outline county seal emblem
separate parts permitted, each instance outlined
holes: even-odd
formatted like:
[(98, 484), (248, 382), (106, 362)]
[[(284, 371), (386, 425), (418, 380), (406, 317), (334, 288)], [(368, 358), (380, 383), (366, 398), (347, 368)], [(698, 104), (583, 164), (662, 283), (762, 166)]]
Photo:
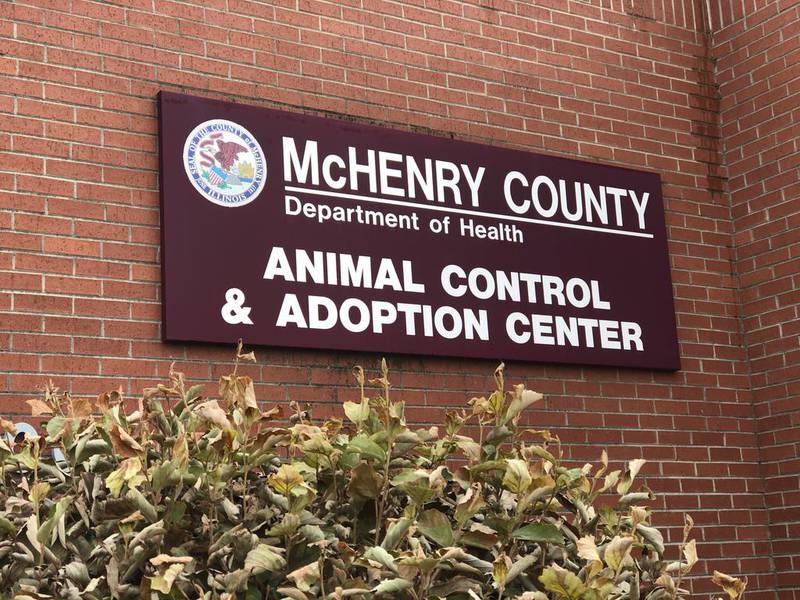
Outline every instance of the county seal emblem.
[(253, 201), (263, 189), (266, 179), (266, 163), (261, 147), (253, 135), (243, 127), (231, 121), (219, 119), (202, 122), (189, 134), (184, 145), (183, 158), (185, 170), (189, 179), (197, 191), (208, 200), (220, 206), (233, 207), (243, 206)]

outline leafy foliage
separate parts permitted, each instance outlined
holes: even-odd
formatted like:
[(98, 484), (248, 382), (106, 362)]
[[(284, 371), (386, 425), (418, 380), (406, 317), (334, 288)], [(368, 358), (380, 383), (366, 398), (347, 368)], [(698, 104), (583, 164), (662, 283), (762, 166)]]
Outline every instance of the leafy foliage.
[[(140, 401), (126, 401), (120, 391), (100, 395), (93, 403), (61, 394), (49, 384), (43, 398), (30, 401), (32, 412), (47, 418), (43, 436), (0, 443), (0, 598), (132, 599), (136, 598), (271, 599), (446, 599), (517, 598), (521, 600), (679, 599), (681, 581), (698, 559), (688, 518), (678, 560), (668, 561), (662, 535), (652, 525), (646, 504), (655, 497), (647, 487), (634, 485), (643, 461), (631, 461), (624, 470), (611, 470), (604, 451), (598, 467), (565, 465), (557, 436), (519, 427), (521, 413), (543, 397), (521, 385), (506, 391), (502, 364), (495, 373), (496, 389), (490, 396), (472, 399), (469, 410), (449, 413), (442, 430), (408, 428), (403, 402), (393, 397), (385, 361), (379, 377), (368, 382), (360, 366), (354, 372), (360, 395), (343, 406), (347, 421), (313, 422), (307, 409), (294, 405), (288, 421), (280, 421), (278, 409), (264, 411), (257, 402), (251, 378), (237, 374), (239, 360), (256, 360), (252, 353), (242, 354), (240, 344), (233, 374), (220, 378), (220, 399), (203, 398), (199, 386), (187, 387), (182, 374), (171, 371), (168, 384), (145, 390)], [(716, 578), (732, 599), (744, 592), (744, 583), (721, 574)], [(65, 460), (56, 463), (49, 450), (59, 448)], [(380, 389), (377, 397), (367, 397), (368, 384)], [(477, 440), (463, 433), (469, 425), (477, 430)], [(0, 420), (3, 429), (13, 434), (13, 424)]]

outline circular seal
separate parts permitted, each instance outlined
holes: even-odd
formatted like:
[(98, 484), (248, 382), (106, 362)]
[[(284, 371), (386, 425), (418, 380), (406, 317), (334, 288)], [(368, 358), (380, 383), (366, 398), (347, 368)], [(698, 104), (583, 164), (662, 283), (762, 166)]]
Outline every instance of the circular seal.
[(189, 179), (198, 192), (208, 200), (221, 206), (236, 207), (245, 205), (253, 201), (261, 192), (266, 181), (266, 164), (262, 149), (253, 135), (243, 127), (231, 121), (220, 119), (214, 119), (198, 124), (186, 139), (183, 152), (183, 159), (185, 170)]

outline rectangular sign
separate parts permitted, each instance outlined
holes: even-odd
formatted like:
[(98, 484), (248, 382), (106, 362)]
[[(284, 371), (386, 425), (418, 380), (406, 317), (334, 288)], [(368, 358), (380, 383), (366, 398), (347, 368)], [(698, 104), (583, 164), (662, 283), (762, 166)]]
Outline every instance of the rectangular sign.
[(676, 370), (680, 368), (660, 180), (656, 174), (312, 116), (162, 92), (159, 99), (160, 113), (163, 300), (163, 336), (168, 341), (232, 342), (241, 337), (249, 344), (486, 358)]

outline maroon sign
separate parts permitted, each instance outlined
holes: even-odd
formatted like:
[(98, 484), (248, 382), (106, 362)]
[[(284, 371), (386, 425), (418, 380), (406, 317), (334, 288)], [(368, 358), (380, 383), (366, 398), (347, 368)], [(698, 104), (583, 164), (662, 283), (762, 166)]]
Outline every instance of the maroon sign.
[(375, 127), (162, 92), (160, 96), (162, 240), (164, 338), (175, 341), (232, 342), (240, 337), (252, 344), (668, 369), (680, 368), (659, 175), (655, 174)]

